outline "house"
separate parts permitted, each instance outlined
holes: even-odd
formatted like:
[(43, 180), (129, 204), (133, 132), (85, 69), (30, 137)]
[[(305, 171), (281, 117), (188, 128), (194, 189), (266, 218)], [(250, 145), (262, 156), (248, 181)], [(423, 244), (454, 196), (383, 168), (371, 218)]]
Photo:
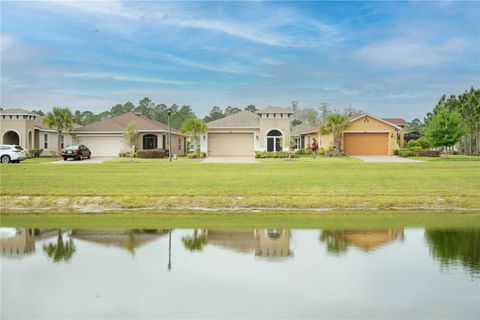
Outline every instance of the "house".
[[(157, 149), (169, 150), (168, 131), (168, 126), (162, 123), (131, 112), (127, 112), (116, 116), (109, 117), (104, 119), (75, 129), (72, 132), (74, 143), (78, 144), (82, 144), (88, 147), (94, 156), (117, 156), (121, 152), (127, 152), (131, 150), (124, 140), (123, 134), (129, 123), (134, 122), (139, 136), (136, 143), (136, 150)], [(185, 152), (185, 137), (177, 130), (172, 127), (172, 154), (183, 155)]]
[[(343, 132), (342, 137), (342, 148), (346, 155), (392, 155), (396, 149), (403, 147), (404, 143), (404, 130), (405, 120), (397, 118), (379, 118), (369, 114), (357, 114), (350, 115), (351, 127)], [(333, 134), (321, 135), (318, 134), (319, 126), (305, 130), (301, 133), (302, 141), (305, 148), (309, 148), (313, 142), (313, 138), (317, 139), (318, 146), (326, 150), (333, 146)]]
[[(129, 147), (124, 140), (123, 133), (130, 122), (134, 122), (139, 135), (136, 145), (136, 149), (169, 149), (168, 134), (168, 126), (159, 122), (136, 114), (132, 112), (120, 114), (84, 126), (74, 125), (72, 131), (62, 132), (60, 139), (60, 149), (72, 144), (84, 144), (91, 150), (93, 156), (117, 156), (121, 152), (131, 151)], [(42, 155), (47, 156), (58, 151), (57, 131), (53, 128), (45, 127), (41, 122), (42, 117), (23, 109), (14, 108), (0, 111), (0, 131), (2, 144), (16, 144), (21, 146), (25, 149), (43, 149)], [(185, 137), (177, 130), (172, 128), (172, 154), (184, 155), (185, 151)]]
[(281, 151), (285, 147), (283, 141), (290, 138), (290, 121), (293, 113), (290, 109), (275, 107), (269, 107), (253, 113), (249, 111), (244, 111), (207, 123), (208, 127), (208, 132), (202, 136), (201, 143), (201, 151), (206, 152), (207, 156), (253, 156), (255, 151)]
[[(24, 109), (17, 108), (13, 108), (0, 111), (0, 128), (1, 144), (14, 144), (22, 146), (25, 149), (43, 149), (42, 155), (46, 156), (53, 152), (57, 152), (58, 146), (57, 132), (55, 129), (42, 125), (41, 121), (42, 117)], [(72, 144), (73, 138), (69, 131), (62, 134), (60, 141), (60, 149), (67, 145)]]

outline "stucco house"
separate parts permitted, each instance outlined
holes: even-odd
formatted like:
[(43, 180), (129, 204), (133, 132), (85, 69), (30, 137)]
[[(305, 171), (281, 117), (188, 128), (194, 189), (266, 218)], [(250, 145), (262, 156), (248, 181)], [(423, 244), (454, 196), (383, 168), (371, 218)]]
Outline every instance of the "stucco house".
[[(62, 133), (60, 144), (61, 149), (70, 144), (84, 144), (91, 150), (93, 156), (117, 156), (121, 152), (131, 151), (129, 147), (124, 141), (123, 133), (130, 122), (135, 122), (139, 137), (136, 144), (136, 149), (169, 149), (168, 136), (168, 126), (157, 121), (130, 112), (115, 116), (106, 118), (100, 121), (83, 126), (75, 125), (72, 131)], [(46, 156), (58, 150), (57, 133), (55, 129), (46, 127), (41, 124), (42, 117), (23, 109), (17, 109), (0, 110), (0, 132), (2, 144), (17, 144), (26, 149), (43, 149), (42, 155)], [(185, 151), (185, 137), (177, 130), (172, 128), (172, 154), (184, 155)]]
[[(351, 123), (351, 127), (343, 132), (342, 139), (342, 148), (346, 155), (392, 155), (396, 149), (403, 147), (404, 143), (404, 126), (407, 122), (400, 118), (378, 118), (369, 114), (352, 114), (349, 118)], [(333, 146), (333, 134), (321, 135), (318, 134), (319, 126), (306, 129), (300, 133), (304, 148), (310, 148), (314, 137), (317, 141), (319, 148), (327, 149)]]
[[(127, 152), (131, 150), (124, 140), (123, 134), (129, 123), (134, 122), (139, 136), (136, 143), (136, 150), (157, 149), (169, 150), (168, 131), (168, 126), (162, 123), (134, 113), (129, 112), (122, 114), (106, 118), (100, 121), (79, 127), (72, 131), (73, 139), (74, 143), (86, 145), (92, 152), (93, 156), (117, 156), (121, 152)], [(185, 137), (177, 130), (172, 127), (172, 154), (183, 155), (185, 152)]]
[(289, 138), (291, 133), (290, 121), (293, 113), (290, 109), (275, 107), (269, 107), (255, 112), (244, 111), (207, 123), (208, 127), (208, 132), (202, 136), (201, 143), (201, 151), (206, 152), (207, 156), (253, 156), (255, 151), (280, 151), (284, 148), (282, 138)]
[[(46, 156), (51, 154), (49, 152), (57, 152), (58, 147), (57, 131), (51, 128), (42, 125), (41, 121), (42, 117), (24, 109), (17, 108), (13, 108), (0, 111), (0, 135), (2, 144), (14, 144), (22, 146), (25, 149), (43, 149), (42, 155)], [(60, 149), (67, 145), (72, 144), (72, 136), (69, 132), (65, 132), (62, 136), (60, 142)]]

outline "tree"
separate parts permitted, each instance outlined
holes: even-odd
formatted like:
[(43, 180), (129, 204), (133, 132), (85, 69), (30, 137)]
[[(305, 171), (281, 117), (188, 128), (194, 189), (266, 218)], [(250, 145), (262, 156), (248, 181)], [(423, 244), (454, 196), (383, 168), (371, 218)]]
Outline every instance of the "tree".
[(45, 116), (45, 113), (43, 111), (39, 110), (32, 110), (31, 112), (40, 116)]
[(195, 140), (196, 143), (195, 148), (195, 152), (199, 152), (200, 148), (200, 135), (206, 132), (207, 132), (208, 128), (207, 124), (203, 121), (199, 119), (193, 118), (191, 118), (186, 120), (183, 124), (181, 128), (181, 132), (188, 135)]
[(429, 120), (425, 132), (433, 147), (445, 147), (445, 156), (448, 157), (448, 148), (456, 144), (460, 139), (464, 133), (464, 126), (461, 115), (456, 111), (451, 111), (445, 108), (438, 110)]
[(58, 229), (57, 239), (56, 243), (50, 243), (43, 245), (43, 251), (56, 263), (63, 261), (68, 262), (76, 251), (73, 241), (71, 238), (65, 243), (63, 239), (62, 230)]
[(232, 115), (234, 114), (243, 111), (240, 108), (236, 107), (227, 106), (225, 109), (224, 114), (226, 116)]
[(255, 105), (250, 105), (246, 106), (244, 110), (247, 111), (253, 112), (254, 113), (258, 110)]
[(330, 104), (323, 102), (324, 103), (320, 103), (319, 112), (320, 110), (319, 117), (320, 123), (326, 122), (325, 121), (326, 117), (328, 114), (333, 112), (330, 108)]
[(405, 131), (408, 132), (422, 132), (423, 128), (424, 125), (420, 119), (416, 118), (415, 118), (405, 126)]
[(144, 98), (140, 100), (138, 106), (133, 110), (137, 113), (143, 116), (150, 118), (152, 117), (152, 111), (155, 105), (154, 104), (151, 99), (147, 98), (149, 97), (144, 97)]
[(135, 121), (131, 121), (127, 126), (127, 127), (124, 132), (124, 137), (127, 144), (130, 148), (130, 161), (132, 161), (133, 155), (135, 151), (135, 147), (136, 141), (139, 135), (137, 131), (136, 130), (136, 125)]
[(185, 248), (193, 252), (194, 251), (202, 251), (203, 247), (208, 243), (208, 240), (203, 231), (199, 234), (197, 229), (194, 229), (194, 233), (193, 236), (186, 236), (182, 237), (182, 241), (184, 245)]
[(354, 107), (350, 105), (349, 107), (344, 108), (344, 113), (348, 116), (350, 116), (354, 114), (360, 114), (365, 113), (362, 110), (354, 108)]
[(76, 121), (70, 109), (66, 108), (54, 107), (42, 120), (42, 124), (51, 128), (54, 128), (57, 132), (57, 155), (59, 156), (61, 153), (61, 136), (63, 131), (69, 130), (73, 130), (73, 125)]
[(216, 106), (214, 106), (211, 110), (209, 114), (210, 115), (205, 116), (204, 119), (205, 122), (209, 122), (220, 119), (225, 117), (225, 115), (223, 111), (220, 107)]
[(347, 130), (351, 125), (348, 116), (345, 114), (335, 113), (331, 113), (326, 116), (325, 123), (320, 126), (319, 131), (320, 135), (333, 134), (333, 144), (332, 156), (339, 156), (341, 151), (341, 143), (343, 131)]
[[(180, 129), (184, 122), (188, 119), (192, 118), (196, 118), (196, 116), (189, 105), (183, 105), (183, 106), (179, 108), (176, 112), (172, 114), (171, 123), (172, 127), (178, 129)], [(166, 115), (167, 119), (168, 122), (168, 115)]]

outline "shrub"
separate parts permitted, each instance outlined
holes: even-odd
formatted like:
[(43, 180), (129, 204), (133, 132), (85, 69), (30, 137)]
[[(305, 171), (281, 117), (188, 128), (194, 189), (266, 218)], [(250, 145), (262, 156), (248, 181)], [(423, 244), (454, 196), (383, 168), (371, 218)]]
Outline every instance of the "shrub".
[(255, 153), (255, 157), (258, 158), (294, 158), (299, 156), (296, 153), (283, 151), (274, 152), (258, 151), (256, 152)]
[(187, 158), (191, 159), (200, 158), (204, 158), (206, 157), (206, 153), (204, 152), (198, 151), (200, 152), (190, 152), (187, 154)]
[(416, 140), (410, 140), (409, 142), (408, 140), (407, 147), (408, 148), (417, 147), (421, 147), (421, 144)]
[(39, 158), (41, 154), (43, 151), (43, 149), (28, 149), (30, 150), (26, 150), (26, 156), (30, 158)]
[(149, 149), (147, 150), (138, 150), (137, 153), (137, 157), (140, 158), (161, 158), (165, 157), (165, 151), (161, 149)]
[(396, 149), (393, 151), (394, 155), (397, 155), (398, 157), (400, 150), (401, 149)]
[[(130, 158), (130, 154), (132, 153), (129, 152), (121, 152), (120, 154), (119, 152), (119, 157), (121, 157)], [(133, 158), (136, 158), (137, 157), (137, 153), (135, 151), (133, 154)]]
[(440, 157), (441, 152), (438, 150), (427, 150), (423, 149), (425, 150), (420, 150), (420, 156), (429, 157)]
[(429, 149), (431, 147), (431, 143), (429, 139), (428, 138), (424, 136), (425, 137), (422, 137), (416, 140), (420, 145), (422, 148), (423, 149)]
[(318, 155), (323, 155), (321, 156), (325, 155), (326, 152), (324, 148), (322, 147), (318, 149), (317, 154)]
[(416, 147), (411, 147), (405, 148), (398, 150), (398, 155), (402, 157), (413, 157), (420, 156), (421, 148), (420, 146)]

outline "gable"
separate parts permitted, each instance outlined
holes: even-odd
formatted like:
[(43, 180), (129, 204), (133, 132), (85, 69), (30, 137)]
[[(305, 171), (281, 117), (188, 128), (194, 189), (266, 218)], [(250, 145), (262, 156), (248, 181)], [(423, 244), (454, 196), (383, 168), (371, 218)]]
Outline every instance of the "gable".
[(367, 114), (359, 117), (355, 119), (351, 120), (351, 127), (346, 131), (392, 131), (396, 129), (402, 129), (398, 127), (383, 120), (377, 118)]

